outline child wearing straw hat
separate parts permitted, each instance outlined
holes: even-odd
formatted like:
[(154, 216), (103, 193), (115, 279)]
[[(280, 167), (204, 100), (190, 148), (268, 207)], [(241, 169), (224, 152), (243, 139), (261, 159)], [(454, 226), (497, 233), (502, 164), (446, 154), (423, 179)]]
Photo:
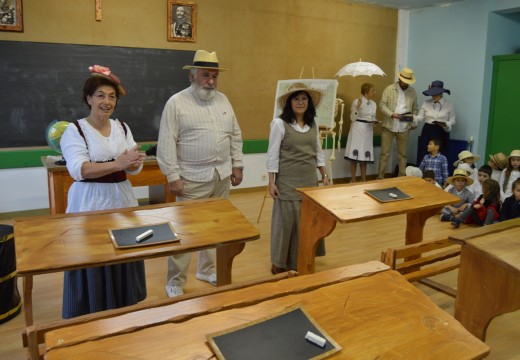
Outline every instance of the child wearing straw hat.
[(508, 162), (506, 168), (502, 172), (499, 182), (501, 189), (501, 200), (504, 201), (508, 197), (512, 195), (512, 183), (520, 177), (520, 150), (513, 150), (507, 158)]
[(477, 172), (475, 171), (474, 170), (476, 167), (475, 163), (479, 160), (480, 160), (480, 155), (473, 154), (471, 151), (465, 150), (458, 154), (458, 160), (453, 163), (454, 168), (455, 167), (459, 167), (457, 166), (462, 163), (466, 163), (470, 165), (473, 170), (472, 175), (471, 176), (473, 180), (473, 181), (477, 181)]
[(496, 154), (489, 155), (489, 159), (488, 164), (492, 169), (492, 171), (491, 178), (497, 181), (499, 181), (502, 171), (506, 168), (508, 161), (508, 160), (505, 154), (501, 152), (500, 152)]
[(466, 171), (461, 169), (455, 169), (453, 175), (447, 179), (447, 183), (454, 186), (446, 191), (460, 198), (460, 202), (453, 205), (447, 205), (442, 209), (440, 217), (441, 221), (451, 221), (455, 215), (461, 213), (473, 203), (474, 199), (474, 194), (466, 187), (473, 184), (473, 180), (468, 176)]

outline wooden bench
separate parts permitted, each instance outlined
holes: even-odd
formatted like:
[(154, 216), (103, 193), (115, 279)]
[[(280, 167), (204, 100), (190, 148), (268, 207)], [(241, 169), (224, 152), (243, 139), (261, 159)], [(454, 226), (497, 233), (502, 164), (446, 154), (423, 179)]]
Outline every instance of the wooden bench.
[(459, 268), (460, 260), (461, 245), (453, 243), (447, 238), (443, 239), (418, 243), (395, 248), (390, 248), (381, 253), (381, 261), (402, 274), (410, 282), (416, 281), (453, 297), (456, 297), (456, 290), (432, 280), (428, 278), (443, 273)]

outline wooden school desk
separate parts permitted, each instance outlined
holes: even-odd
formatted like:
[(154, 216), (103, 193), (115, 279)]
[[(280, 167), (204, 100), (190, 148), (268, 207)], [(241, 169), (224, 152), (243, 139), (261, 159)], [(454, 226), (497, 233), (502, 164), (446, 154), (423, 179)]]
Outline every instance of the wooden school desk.
[(398, 273), (378, 261), (333, 269), (314, 274), (283, 279), (222, 292), (118, 315), (56, 328), (46, 333), (44, 351), (47, 360), (111, 358), (119, 359), (211, 359), (214, 355), (207, 343), (206, 335), (249, 323), (281, 312), (285, 309), (296, 305), (303, 307), (323, 330), (342, 347), (341, 351), (330, 357), (338, 359), (479, 359), (489, 353), (489, 347), (473, 336), (452, 317), (433, 303), (426, 295), (409, 283)]
[[(407, 214), (405, 245), (421, 242), (423, 238), (423, 231), (426, 220), (440, 211), (443, 206), (459, 202), (459, 198), (417, 177), (407, 176), (353, 184), (306, 188), (297, 189), (302, 195), (298, 266), (298, 273), (303, 274), (314, 273), (315, 255), (318, 240), (332, 233), (337, 223), (346, 223), (362, 221), (401, 214)], [(413, 198), (410, 199), (382, 203), (366, 194), (364, 190), (373, 190), (382, 189), (395, 187)]]
[(493, 317), (520, 309), (520, 218), (477, 228), (462, 229), (449, 236), (450, 240), (462, 244), (454, 317), (474, 335), (484, 341), (487, 328)]
[[(42, 162), (47, 171), (48, 179), (48, 186), (49, 206), (51, 214), (60, 214), (65, 213), (67, 206), (67, 197), (68, 191), (74, 180), (71, 178), (65, 165), (55, 165), (55, 161), (45, 157), (41, 157)], [(168, 183), (166, 178), (161, 172), (155, 157), (146, 157), (142, 171), (136, 175), (127, 175), (133, 187), (142, 186), (164, 185), (164, 198), (166, 203), (175, 201), (175, 197), (169, 192)]]
[[(18, 275), (23, 277), (25, 316), (27, 325), (33, 324), (32, 307), (32, 284), (34, 275), (84, 268), (108, 265), (190, 252), (216, 247), (217, 257), (217, 277), (218, 285), (231, 284), (232, 259), (243, 250), (245, 243), (259, 238), (259, 232), (228, 200), (217, 198), (182, 202), (86, 213), (53, 215), (15, 219), (14, 228), (16, 255)], [(114, 247), (107, 230), (161, 223), (169, 221), (182, 240), (178, 242), (136, 247), (129, 249), (118, 249)]]

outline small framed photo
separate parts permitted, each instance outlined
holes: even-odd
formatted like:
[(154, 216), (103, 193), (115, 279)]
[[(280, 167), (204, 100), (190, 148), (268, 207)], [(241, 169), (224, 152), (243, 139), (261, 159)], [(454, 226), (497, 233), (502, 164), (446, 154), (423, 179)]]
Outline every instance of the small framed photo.
[(23, 32), (23, 21), (22, 0), (0, 0), (0, 31), (12, 31)]
[(167, 22), (168, 26), (167, 33), (167, 37), (168, 41), (183, 42), (196, 42), (196, 4), (192, 2), (181, 2), (173, 0), (168, 0), (168, 17)]

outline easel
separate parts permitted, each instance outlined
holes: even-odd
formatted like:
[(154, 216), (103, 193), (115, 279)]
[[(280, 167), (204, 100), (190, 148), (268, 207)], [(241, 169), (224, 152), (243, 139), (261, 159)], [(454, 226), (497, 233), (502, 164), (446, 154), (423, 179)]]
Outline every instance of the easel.
[[(337, 125), (335, 121), (333, 121), (334, 126), (330, 127), (324, 126), (319, 126), (319, 132), (320, 140), (322, 144), (322, 148), (327, 149), (328, 141), (328, 137), (331, 136), (332, 138), (332, 149), (331, 154), (329, 158), (329, 164), (328, 169), (329, 179), (331, 186), (333, 183), (333, 177), (332, 164), (335, 159), (336, 143), (336, 133), (334, 130)], [(340, 109), (339, 129), (338, 130), (337, 147), (338, 151), (341, 147), (341, 137), (343, 122), (344, 105), (344, 101), (340, 98), (336, 98), (334, 112), (334, 120), (337, 116)], [(259, 223), (265, 202), (266, 199), (269, 195), (269, 189), (268, 187), (264, 196), (257, 220), (257, 223)], [(304, 68), (303, 66), (300, 73), (299, 79), (302, 79)], [(314, 68), (312, 66), (312, 79), (315, 79)]]

